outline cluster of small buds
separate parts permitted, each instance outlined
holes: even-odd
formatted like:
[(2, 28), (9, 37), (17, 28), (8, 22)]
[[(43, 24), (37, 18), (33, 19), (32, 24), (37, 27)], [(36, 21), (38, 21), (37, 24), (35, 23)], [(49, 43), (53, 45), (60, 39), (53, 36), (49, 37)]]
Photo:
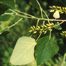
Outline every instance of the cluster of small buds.
[(46, 24), (46, 25), (48, 29), (52, 29), (54, 27), (54, 23), (50, 23)]
[(58, 10), (61, 14), (66, 13), (66, 7), (56, 6), (49, 6), (50, 8), (50, 12), (54, 12), (54, 11)]
[(31, 32), (35, 34), (38, 33), (42, 33), (46, 34), (48, 30), (52, 30), (52, 29), (54, 25), (53, 23), (49, 23), (45, 25), (35, 26), (31, 26), (29, 32)]
[(62, 31), (61, 35), (65, 37), (66, 37), (66, 31)]
[(50, 6), (50, 12), (54, 12), (53, 17), (56, 18), (60, 18), (60, 14), (66, 13), (66, 7), (54, 6)]
[(46, 30), (46, 26), (42, 25), (40, 26), (31, 26), (29, 32), (33, 32), (35, 34), (39, 32), (40, 33), (45, 32), (43, 33), (47, 32), (44, 30)]

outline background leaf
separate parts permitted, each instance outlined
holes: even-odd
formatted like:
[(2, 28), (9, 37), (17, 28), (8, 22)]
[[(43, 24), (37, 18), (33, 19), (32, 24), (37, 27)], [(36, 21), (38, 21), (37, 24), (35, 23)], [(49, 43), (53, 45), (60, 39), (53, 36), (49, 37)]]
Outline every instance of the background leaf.
[(58, 52), (59, 48), (57, 44), (56, 38), (54, 36), (50, 38), (52, 39), (49, 39), (49, 36), (46, 36), (42, 38), (37, 41), (37, 44), (35, 52), (35, 57), (38, 65), (42, 64), (50, 59)]
[(14, 0), (0, 0), (0, 3), (3, 4), (4, 4), (11, 8), (15, 8), (15, 4)]

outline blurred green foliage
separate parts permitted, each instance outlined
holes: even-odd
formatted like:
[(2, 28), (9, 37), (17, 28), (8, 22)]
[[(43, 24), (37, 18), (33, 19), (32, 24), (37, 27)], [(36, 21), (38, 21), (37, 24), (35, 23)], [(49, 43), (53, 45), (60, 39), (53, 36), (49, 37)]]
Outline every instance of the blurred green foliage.
[[(36, 2), (35, 0), (0, 0), (0, 66), (12, 66), (9, 62), (10, 57), (16, 42), (18, 38), (25, 35), (28, 36), (26, 35), (30, 35), (32, 34), (28, 32), (30, 27), (31, 26), (32, 26), (36, 24), (36, 21), (34, 20), (22, 18), (24, 19), (22, 20), (17, 24), (11, 28), (9, 28), (11, 29), (7, 28), (19, 20), (21, 17), (16, 16), (15, 14), (10, 11), (9, 10), (9, 9), (13, 9), (13, 10), (17, 9), (23, 12), (25, 12), (35, 16), (40, 17), (40, 9), (37, 7), (39, 7)], [(59, 66), (58, 64), (56, 65), (54, 64), (56, 63), (58, 62), (52, 62), (56, 59), (58, 59), (58, 57), (62, 58), (61, 57), (61, 56), (63, 57), (63, 56), (66, 51), (65, 47), (66, 45), (65, 46), (66, 42), (65, 41), (66, 39), (60, 36), (61, 35), (57, 34), (61, 32), (58, 30), (53, 30), (56, 32), (54, 32), (56, 36), (60, 48), (59, 49), (60, 49), (56, 55), (50, 60), (52, 61), (48, 61), (51, 63), (46, 62), (45, 65), (46, 66)], [(54, 5), (58, 5), (66, 7), (64, 6), (66, 6), (64, 0), (63, 1), (61, 0), (57, 0), (59, 1), (55, 0), (51, 1), (47, 0), (39, 0), (40, 3), (43, 8), (49, 16), (51, 19), (52, 17), (52, 13), (49, 13), (49, 6)], [(66, 23), (64, 23), (60, 26), (62, 26), (63, 30), (66, 30)], [(50, 43), (53, 47), (54, 46), (54, 48), (56, 48), (55, 45), (51, 44), (53, 43)], [(52, 41), (50, 42), (56, 43), (54, 41), (50, 40), (49, 42)], [(11, 13), (11, 15), (7, 15), (6, 13)], [(61, 18), (64, 16), (66, 16), (65, 14), (61, 16)], [(45, 49), (41, 49), (41, 50), (45, 50), (47, 49), (45, 46)], [(50, 48), (47, 50), (53, 50), (52, 48), (50, 49)], [(38, 62), (42, 63), (39, 61), (41, 61), (43, 60), (38, 60)], [(35, 38), (36, 40), (36, 36), (32, 36)], [(42, 42), (41, 40), (38, 44)], [(59, 61), (58, 61), (59, 64), (61, 62)], [(48, 57), (49, 55), (47, 51)], [(53, 53), (53, 56), (55, 53), (57, 52)], [(62, 61), (63, 58), (60, 60)], [(64, 20), (65, 18), (65, 17), (63, 18)], [(39, 49), (40, 48), (36, 49), (39, 50)], [(57, 50), (59, 48), (55, 49)], [(60, 55), (58, 54), (62, 55), (60, 56), (58, 56)], [(42, 43), (41, 45), (43, 46)], [(44, 38), (43, 40), (45, 40)], [(46, 40), (48, 40), (47, 38)]]

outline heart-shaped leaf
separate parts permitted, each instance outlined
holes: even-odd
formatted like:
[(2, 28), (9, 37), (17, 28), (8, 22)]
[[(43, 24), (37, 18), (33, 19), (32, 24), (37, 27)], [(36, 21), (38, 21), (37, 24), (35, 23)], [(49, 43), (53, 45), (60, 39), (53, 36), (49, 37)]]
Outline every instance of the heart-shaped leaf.
[(33, 60), (34, 62), (34, 48), (36, 44), (35, 38), (34, 40), (33, 38), (24, 36), (24, 37), (19, 38), (14, 49), (10, 59), (10, 63), (14, 65), (23, 65), (31, 63)]
[(38, 65), (42, 64), (50, 59), (58, 52), (59, 48), (57, 44), (56, 38), (54, 36), (49, 39), (49, 36), (44, 36), (46, 37), (40, 38), (37, 42), (37, 43), (35, 51), (35, 57)]

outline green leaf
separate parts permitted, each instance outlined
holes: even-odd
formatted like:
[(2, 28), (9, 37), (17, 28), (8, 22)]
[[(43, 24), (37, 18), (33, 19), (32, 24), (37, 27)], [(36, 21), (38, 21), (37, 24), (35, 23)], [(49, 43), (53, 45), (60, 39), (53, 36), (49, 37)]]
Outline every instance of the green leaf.
[[(0, 34), (1, 34), (5, 31), (7, 31), (10, 24), (10, 22), (11, 24), (14, 19), (16, 17), (14, 15), (10, 15), (2, 14), (0, 17)], [(6, 13), (7, 13), (7, 12), (6, 11)]]
[(14, 14), (15, 13), (13, 13), (9, 10), (6, 11), (2, 14), (0, 16), (0, 22), (2, 21), (5, 22), (3, 21), (8, 21), (8, 20), (13, 18)]
[(54, 28), (58, 30), (62, 30), (62, 27), (61, 27), (59, 22), (57, 22), (54, 27)]
[(34, 39), (30, 37), (22, 36), (24, 37), (19, 38), (13, 51), (12, 55), (10, 59), (10, 63), (14, 65), (24, 65), (32, 62), (33, 60), (34, 62), (34, 48), (36, 44), (36, 43), (35, 39)]
[(58, 52), (59, 48), (57, 45), (57, 42), (55, 37), (54, 36), (50, 38), (52, 39), (49, 39), (49, 36), (45, 36), (45, 37), (39, 39), (37, 42), (38, 43), (35, 50), (35, 57), (38, 65), (42, 64), (47, 61), (49, 60)]
[(0, 0), (0, 3), (8, 6), (8, 7), (15, 8), (15, 4), (14, 0)]

